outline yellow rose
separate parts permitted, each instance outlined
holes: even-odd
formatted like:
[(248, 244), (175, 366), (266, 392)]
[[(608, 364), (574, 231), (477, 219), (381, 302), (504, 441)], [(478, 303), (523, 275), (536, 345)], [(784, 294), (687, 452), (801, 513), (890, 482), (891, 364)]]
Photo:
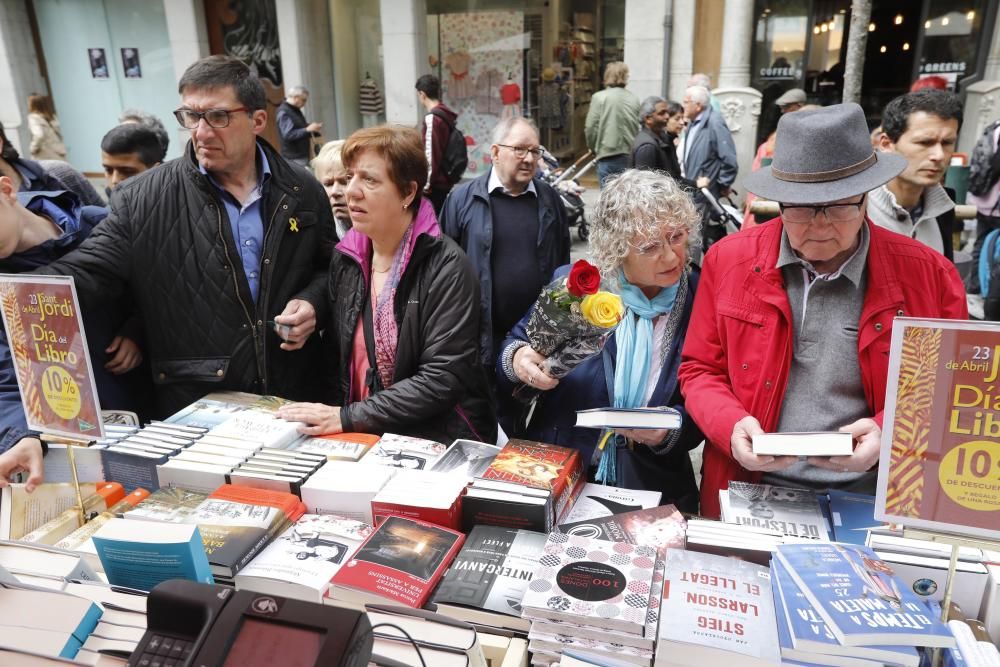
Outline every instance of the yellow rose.
[(594, 294), (585, 296), (581, 303), (581, 310), (585, 319), (592, 324), (604, 328), (610, 328), (616, 326), (623, 316), (624, 308), (620, 297), (612, 293), (604, 291), (600, 291)]

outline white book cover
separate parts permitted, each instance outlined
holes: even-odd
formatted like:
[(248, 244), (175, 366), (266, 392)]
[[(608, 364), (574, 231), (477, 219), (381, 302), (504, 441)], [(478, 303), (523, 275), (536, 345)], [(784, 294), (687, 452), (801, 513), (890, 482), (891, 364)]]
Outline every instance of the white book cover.
[(335, 515), (306, 514), (280, 535), (233, 578), (237, 590), (249, 590), (321, 603), (333, 576), (373, 531), (372, 525)]
[(447, 448), (444, 444), (429, 440), (396, 434), (386, 433), (369, 451), (359, 462), (363, 465), (380, 465), (401, 468), (430, 470)]
[(658, 506), (663, 495), (658, 491), (635, 490), (609, 486), (588, 482), (567, 516), (560, 523), (565, 524), (646, 509)]
[(280, 419), (267, 412), (256, 410), (245, 410), (234, 415), (209, 431), (206, 436), (238, 438), (248, 441), (261, 443), (265, 447), (283, 448), (302, 436), (297, 429), (304, 425), (299, 422), (291, 422)]
[(853, 436), (847, 432), (785, 432), (783, 433), (765, 433), (754, 435), (752, 441), (752, 450), (756, 455), (789, 456), (847, 456), (853, 454)]
[(670, 549), (667, 554), (664, 589), (660, 613), (659, 637), (655, 665), (696, 664), (761, 665), (780, 664), (780, 651), (768, 568), (733, 558), (682, 550)]
[(359, 463), (338, 461), (329, 461), (315, 473), (301, 486), (300, 493), (308, 511), (315, 514), (335, 514), (370, 524), (374, 521), (370, 502), (374, 497), (397, 472), (397, 468), (386, 466), (364, 466)]
[(537, 568), (522, 601), (523, 616), (529, 618), (566, 620), (577, 623), (642, 635), (647, 619), (656, 555), (655, 548), (618, 543), (559, 533), (550, 533)]
[(827, 522), (814, 492), (810, 490), (780, 487), (766, 484), (757, 484), (733, 481), (729, 483), (728, 491), (719, 491), (723, 522), (776, 530), (787, 535), (829, 541)]

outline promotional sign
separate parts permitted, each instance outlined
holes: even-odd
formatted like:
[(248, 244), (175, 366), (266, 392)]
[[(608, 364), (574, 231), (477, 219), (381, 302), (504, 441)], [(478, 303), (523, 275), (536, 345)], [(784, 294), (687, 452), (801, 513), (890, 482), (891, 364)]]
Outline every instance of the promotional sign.
[(920, 528), (1000, 540), (1000, 326), (994, 323), (896, 318), (892, 337), (875, 515), (880, 520)]
[(78, 438), (93, 439), (104, 437), (99, 403), (73, 278), (0, 274), (0, 307), (28, 427), (43, 433)]

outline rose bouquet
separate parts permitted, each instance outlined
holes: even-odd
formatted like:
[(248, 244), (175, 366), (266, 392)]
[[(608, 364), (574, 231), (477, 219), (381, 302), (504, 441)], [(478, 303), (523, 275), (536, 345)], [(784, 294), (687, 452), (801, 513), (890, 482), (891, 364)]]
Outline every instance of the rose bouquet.
[[(546, 373), (555, 378), (562, 378), (583, 361), (601, 350), (608, 337), (619, 323), (624, 313), (624, 307), (619, 295), (600, 289), (601, 278), (598, 269), (585, 260), (578, 260), (572, 266), (567, 276), (555, 280), (545, 287), (536, 301), (526, 327), (526, 332), (531, 347), (546, 358), (542, 365)], [(526, 402), (538, 395), (538, 390), (526, 385), (515, 390), (514, 396)]]

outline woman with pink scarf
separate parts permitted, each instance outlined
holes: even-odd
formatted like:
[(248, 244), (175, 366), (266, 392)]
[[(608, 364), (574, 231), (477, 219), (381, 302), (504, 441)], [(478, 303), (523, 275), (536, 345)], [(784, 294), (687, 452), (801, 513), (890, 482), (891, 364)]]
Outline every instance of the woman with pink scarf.
[(282, 419), (305, 422), (304, 433), (316, 435), (347, 431), (412, 435), (448, 443), (459, 437), (491, 442), (496, 440), (496, 418), (486, 378), (478, 359), (480, 287), (464, 253), (454, 242), (441, 234), (431, 203), (421, 196), (428, 168), (419, 134), (412, 128), (387, 125), (355, 131), (342, 147), (342, 161), (348, 173), (347, 199), (352, 225), (333, 253), (329, 280), (330, 316), (323, 334), (328, 366), (322, 370), (330, 379), (330, 404), (293, 403), (278, 411)]

